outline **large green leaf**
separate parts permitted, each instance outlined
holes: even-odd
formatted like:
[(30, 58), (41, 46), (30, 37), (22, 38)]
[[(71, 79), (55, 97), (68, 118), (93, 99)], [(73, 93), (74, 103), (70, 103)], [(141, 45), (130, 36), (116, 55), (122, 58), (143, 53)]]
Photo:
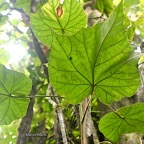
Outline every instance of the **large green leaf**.
[[(78, 1), (76, 0), (65, 0), (63, 4), (61, 5), (59, 5), (59, 0), (49, 0), (49, 2), (45, 4), (42, 8), (43, 13), (41, 14), (31, 14), (31, 25), (34, 32), (37, 38), (42, 42), (48, 45), (50, 45), (52, 40), (52, 34), (51, 30), (53, 30), (57, 33), (60, 34), (71, 35), (77, 32), (81, 28), (86, 26), (86, 20), (87, 22), (86, 16), (82, 7)], [(61, 16), (59, 17), (58, 18), (57, 11), (58, 8), (63, 11)]]
[(27, 95), (28, 95), (31, 89), (31, 83), (30, 79), (23, 74), (15, 71), (6, 69), (3, 65), (0, 65), (0, 125), (6, 125), (12, 122), (13, 120), (18, 119), (24, 116), (26, 113), (27, 108), (29, 100), (24, 97)]
[(138, 103), (128, 106), (126, 106), (117, 110), (116, 113), (112, 112), (105, 115), (100, 121), (99, 125), (99, 129), (107, 138), (113, 142), (117, 142), (119, 138), (121, 135), (122, 134), (134, 132), (137, 132), (144, 133), (144, 103)]
[(52, 46), (52, 50), (50, 55), (49, 64), (49, 71), (51, 84), (52, 84), (58, 94), (65, 96), (67, 100), (71, 103), (78, 103), (82, 101), (86, 97), (94, 92), (97, 98), (104, 103), (110, 103), (116, 101), (120, 99), (124, 96), (132, 96), (135, 92), (140, 83), (139, 73), (137, 67), (137, 60), (136, 55), (133, 51), (127, 39), (123, 26), (123, 15), (122, 2), (115, 10), (111, 16), (104, 23), (100, 23), (89, 29), (84, 28), (74, 35), (69, 37), (67, 36), (54, 35)]

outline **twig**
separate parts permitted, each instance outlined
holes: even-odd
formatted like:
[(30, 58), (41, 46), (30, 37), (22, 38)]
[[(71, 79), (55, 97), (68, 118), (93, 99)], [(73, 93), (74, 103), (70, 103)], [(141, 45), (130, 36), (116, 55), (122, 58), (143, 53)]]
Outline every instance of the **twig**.
[(83, 123), (84, 120), (88, 109), (90, 103), (92, 98), (92, 96), (90, 95), (87, 103), (86, 110), (85, 108), (84, 112), (81, 123)]
[(20, 34), (24, 34), (23, 33), (18, 27), (14, 25), (8, 20), (8, 23), (13, 26), (14, 30), (20, 33)]
[(43, 52), (39, 43), (37, 39), (34, 35), (33, 31), (31, 30), (32, 35), (33, 39), (34, 45), (35, 50), (42, 64), (44, 69), (44, 73), (48, 82), (49, 85), (49, 78), (48, 69), (46, 65), (44, 64), (48, 63), (48, 62)]
[(89, 143), (93, 144), (95, 143), (99, 144), (99, 140), (97, 134), (97, 132), (94, 125), (91, 115), (91, 107), (90, 105), (92, 97), (90, 94), (89, 98), (85, 99), (82, 103), (80, 107), (81, 108), (80, 112), (81, 126), (81, 144), (85, 144)]
[[(60, 103), (58, 97), (54, 97), (55, 101), (49, 100), (49, 102), (53, 103), (53, 105), (55, 108), (56, 113), (58, 117), (60, 129), (62, 137), (63, 143), (66, 144), (68, 143), (66, 132), (66, 127), (64, 122), (64, 118), (61, 106), (60, 107)], [(50, 90), (51, 88), (52, 95), (56, 95), (55, 91), (54, 90), (50, 85), (49, 88)]]
[(36, 95), (34, 96), (27, 96), (27, 98), (36, 98), (49, 97), (55, 97), (64, 98), (64, 97), (56, 95)]
[(81, 138), (81, 144), (87, 144), (86, 131), (86, 125), (87, 111), (87, 99), (84, 99), (80, 105), (80, 124)]
[(116, 115), (122, 119), (126, 118), (125, 117), (121, 115), (109, 105), (107, 105)]

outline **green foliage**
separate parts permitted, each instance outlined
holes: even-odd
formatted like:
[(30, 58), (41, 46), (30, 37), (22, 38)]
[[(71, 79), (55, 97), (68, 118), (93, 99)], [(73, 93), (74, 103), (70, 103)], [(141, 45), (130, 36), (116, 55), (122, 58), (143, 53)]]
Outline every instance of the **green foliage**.
[(0, 12), (1, 12), (9, 8), (9, 3), (2, 1), (0, 1)]
[(7, 22), (8, 17), (6, 16), (0, 16), (0, 28), (4, 23), (5, 25), (6, 20)]
[(137, 55), (133, 51), (128, 42), (123, 25), (123, 21), (122, 2), (115, 10), (111, 16), (104, 23), (100, 23), (89, 29), (82, 28), (80, 31), (72, 36), (60, 36), (56, 34), (53, 34), (53, 38), (52, 49), (50, 56), (49, 65), (49, 69), (50, 79), (51, 83), (59, 95), (65, 96), (68, 101), (73, 104), (80, 103), (83, 99), (91, 94), (95, 93), (96, 97), (100, 99), (101, 102), (109, 104), (120, 99), (124, 96), (132, 96), (136, 91), (140, 83), (139, 73), (137, 67)]
[[(140, 0), (122, 0), (124, 1), (123, 4), (125, 7), (125, 8), (129, 9), (130, 7), (134, 5), (139, 4)], [(122, 1), (120, 0), (113, 0), (113, 2), (116, 6), (117, 5)], [(142, 1), (143, 1), (144, 0), (142, 0)]]
[(17, 139), (17, 130), (19, 126), (19, 121), (15, 120), (17, 121), (13, 121), (10, 125), (2, 125), (0, 128), (0, 144), (9, 144), (11, 142), (13, 144), (15, 144)]
[(143, 33), (144, 25), (144, 11), (142, 11), (142, 13), (139, 17), (137, 21), (134, 22), (135, 26), (135, 27), (139, 32), (140, 34), (138, 35), (142, 38), (144, 38), (144, 31)]
[(129, 20), (127, 16), (124, 16), (124, 25), (128, 38), (128, 39), (132, 41), (134, 37), (135, 31), (134, 33), (135, 29), (135, 25)]
[[(67, 29), (63, 29), (67, 23), (71, 26), (74, 22), (67, 18), (67, 13), (69, 12), (65, 13), (65, 5), (60, 5), (58, 1), (54, 2), (50, 1), (42, 7), (43, 14), (35, 14), (31, 15), (31, 24), (36, 36), (43, 42), (48, 45), (51, 44), (52, 49), (49, 58), (49, 62), (48, 66), (50, 79), (51, 84), (59, 95), (64, 96), (69, 103), (76, 104), (82, 102), (83, 99), (87, 97), (91, 94), (100, 100), (102, 103), (109, 104), (120, 99), (125, 96), (130, 97), (136, 92), (137, 88), (140, 84), (139, 72), (137, 68), (137, 63), (139, 55), (133, 52), (132, 48), (127, 40), (127, 36), (131, 39), (133, 38), (133, 30), (131, 33), (131, 29), (127, 29), (127, 34), (123, 25), (124, 17), (122, 3), (117, 7), (106, 21), (102, 23), (99, 23), (91, 28), (83, 28), (85, 25), (81, 25), (78, 29), (74, 28), (70, 34)], [(120, 123), (127, 118), (126, 114), (120, 113), (120, 117), (113, 112), (112, 114), (117, 118), (115, 120), (112, 116), (113, 122), (113, 126), (110, 122), (108, 123), (111, 119), (111, 117), (106, 115), (100, 122), (99, 128), (104, 135), (111, 140), (115, 142), (117, 141), (119, 137), (123, 132), (123, 128), (127, 127), (133, 125), (133, 121), (129, 121), (128, 126), (125, 124), (120, 127), (121, 132), (112, 130), (117, 130), (117, 123), (114, 123), (119, 118)], [(60, 17), (57, 16), (56, 9), (59, 6), (61, 6), (63, 13), (61, 13)], [(126, 111), (133, 109), (137, 106), (142, 106), (139, 104), (135, 104), (137, 105), (133, 108), (132, 107), (122, 108)], [(103, 3), (99, 3), (99, 6), (103, 12), (105, 7)], [(110, 14), (113, 8), (111, 4), (110, 10), (109, 8), (105, 13)], [(131, 127), (130, 130), (125, 130), (124, 134), (130, 132), (135, 132)], [(130, 24), (128, 20), (124, 22), (126, 29)], [(76, 22), (81, 21), (80, 17), (77, 16)], [(109, 123), (110, 124), (111, 134), (108, 129), (108, 127)], [(75, 7), (71, 10), (75, 13)], [(138, 117), (132, 117), (138, 121)], [(137, 131), (143, 133), (143, 130), (139, 131), (139, 128)], [(42, 28), (38, 27), (43, 24)]]
[[(80, 4), (75, 0), (76, 1), (71, 0), (67, 0), (61, 5), (60, 5), (58, 0), (52, 1), (54, 0), (49, 0), (49, 2), (45, 4), (42, 8), (43, 13), (35, 14), (31, 14), (31, 25), (34, 32), (38, 39), (45, 44), (50, 45), (52, 40), (52, 30), (59, 34), (71, 35), (77, 32), (81, 27), (85, 27), (86, 25), (86, 16)], [(62, 15), (59, 17), (57, 13), (58, 6), (62, 11)]]
[(139, 4), (139, 0), (124, 0), (124, 6), (128, 8), (132, 6), (133, 5)]
[(138, 62), (138, 64), (140, 64), (144, 62), (144, 55), (142, 56), (141, 56)]
[(25, 11), (23, 12), (30, 13), (30, 9), (31, 1), (29, 0), (16, 0), (16, 3), (14, 5), (15, 8), (23, 9)]
[(96, 3), (96, 8), (101, 12), (107, 14), (105, 15), (110, 15), (110, 14), (113, 10), (114, 8), (112, 0), (98, 0)]
[(1, 108), (0, 115), (0, 125), (6, 125), (17, 119), (21, 118), (22, 117), (26, 114), (26, 110), (28, 105), (29, 100), (24, 97), (27, 95), (28, 95), (31, 89), (31, 82), (24, 74), (11, 70), (9, 70), (2, 65), (0, 65), (0, 110)]
[(117, 110), (117, 111), (106, 114), (100, 121), (99, 126), (99, 130), (110, 140), (115, 143), (116, 143), (121, 135), (122, 134), (130, 133), (133, 132), (137, 132), (144, 133), (144, 124), (143, 126), (144, 120), (144, 103), (138, 103), (128, 106), (126, 106)]
[(103, 13), (104, 11), (104, 5), (102, 0), (98, 0), (96, 4), (96, 8), (101, 12)]
[(4, 49), (0, 48), (0, 64), (5, 64), (6, 65), (8, 61), (9, 57), (9, 53)]
[[(30, 8), (37, 8), (36, 13), (30, 15), (31, 25), (34, 34), (42, 44), (38, 42), (37, 44), (51, 46), (51, 50), (48, 49), (47, 60), (48, 58), (48, 67), (50, 82), (58, 95), (67, 98), (65, 99), (59, 98), (60, 103), (58, 106), (62, 108), (65, 119), (65, 124), (67, 127), (67, 135), (73, 143), (80, 143), (80, 135), (81, 133), (78, 126), (79, 116), (82, 113), (69, 103), (75, 104), (80, 103), (92, 93), (91, 108), (92, 106), (92, 116), (95, 126), (97, 127), (99, 119), (99, 102), (97, 98), (104, 104), (109, 104), (120, 99), (125, 96), (130, 97), (135, 93), (140, 82), (139, 72), (137, 68), (138, 54), (133, 52), (132, 48), (128, 42), (127, 38), (132, 41), (135, 33), (135, 29), (142, 30), (143, 26), (143, 14), (141, 14), (144, 6), (136, 7), (136, 10), (141, 10), (136, 21), (131, 21), (126, 17), (127, 9), (132, 8), (131, 5), (138, 4), (138, 0), (121, 2), (114, 11), (112, 0), (98, 0), (96, 8), (109, 17), (105, 22), (97, 24), (90, 28), (86, 28), (87, 18), (81, 4), (83, 3), (83, 1), (73, 0), (65, 0), (61, 5), (59, 0), (43, 0), (31, 6), (31, 1), (27, 0), (17, 0), (13, 7), (24, 10), (22, 14), (23, 23), (18, 20), (9, 18), (10, 12), (4, 15), (0, 14), (0, 26), (3, 27), (5, 23), (11, 25), (10, 31), (8, 27), (1, 31), (1, 38), (5, 37), (5, 40), (0, 39), (0, 63), (8, 65), (9, 56), (3, 48), (5, 44), (6, 47), (8, 43), (16, 44), (20, 44), (27, 49), (31, 60), (27, 62), (24, 58), (16, 67), (10, 65), (11, 68), (15, 68), (20, 71), (27, 71), (30, 79), (23, 74), (9, 69), (0, 64), (0, 125), (7, 125), (1, 127), (0, 138), (0, 143), (10, 143), (11, 140), (14, 144), (16, 140), (14, 136), (16, 133), (15, 129), (17, 128), (14, 123), (14, 127), (8, 124), (17, 119), (19, 119), (25, 116), (29, 100), (25, 97), (29, 94), (33, 83), (32, 93), (35, 93), (35, 102), (33, 119), (31, 123), (31, 133), (37, 133), (41, 132), (48, 133), (47, 139), (48, 143), (56, 143), (53, 132), (54, 126), (59, 121), (58, 118), (57, 107), (55, 108), (49, 103), (47, 97), (43, 97), (48, 89), (48, 83), (45, 77), (41, 62), (35, 52), (30, 30), (23, 32), (21, 28), (25, 28), (25, 26), (29, 25), (29, 17), (26, 15), (30, 12)], [(138, 132), (144, 133), (143, 120), (143, 103), (137, 103), (133, 105), (124, 107), (105, 115), (99, 122), (99, 130), (110, 140), (116, 143), (118, 139), (123, 133)], [(4, 11), (5, 9), (9, 9), (10, 5), (2, 0), (0, 0), (0, 11)], [(33, 139), (35, 139), (34, 144), (39, 138), (29, 139), (31, 144)], [(94, 14), (95, 10), (92, 9), (88, 11)], [(123, 4), (126, 10), (124, 14), (123, 10)], [(139, 63), (143, 62), (143, 58), (142, 56)], [(8, 127), (11, 133), (8, 134)], [(116, 4), (120, 0), (115, 0)], [(143, 36), (143, 30), (140, 35)], [(11, 0), (14, 4), (15, 0)], [(51, 100), (55, 100), (53, 96)], [(75, 106), (79, 109), (79, 105)], [(6, 135), (7, 139), (3, 139)], [(144, 2), (141, 0), (141, 5)], [(55, 117), (53, 116), (55, 111)]]

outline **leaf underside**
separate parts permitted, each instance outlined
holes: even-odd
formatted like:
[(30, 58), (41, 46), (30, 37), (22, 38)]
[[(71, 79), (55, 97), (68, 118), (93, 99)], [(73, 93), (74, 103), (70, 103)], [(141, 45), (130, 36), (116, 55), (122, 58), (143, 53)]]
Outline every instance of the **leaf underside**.
[(133, 95), (140, 83), (140, 79), (138, 70), (137, 65), (137, 54), (133, 52), (133, 51), (127, 39), (123, 26), (123, 13), (122, 2), (114, 11), (111, 15), (104, 23), (100, 23), (96, 25), (91, 28), (83, 28), (78, 32), (72, 36), (58, 35), (54, 33), (53, 34), (52, 50), (50, 56), (49, 62), (49, 66), (50, 80), (52, 85), (56, 91), (60, 95), (65, 96), (66, 100), (73, 104), (80, 103), (83, 99), (87, 97), (91, 94), (95, 94), (95, 95), (100, 101), (104, 103), (109, 104), (120, 99), (125, 96), (129, 97)]
[(2, 65), (0, 65), (0, 125), (6, 125), (10, 123), (14, 120), (18, 119), (24, 116), (26, 113), (27, 108), (29, 100), (24, 97), (27, 95), (28, 95), (31, 89), (31, 82), (24, 74), (11, 70), (9, 70)]
[(119, 116), (113, 112), (106, 114), (100, 121), (99, 126), (99, 130), (111, 141), (116, 143), (121, 135), (122, 134), (130, 133), (135, 132), (137, 132), (144, 133), (144, 103), (137, 103), (135, 104), (121, 108), (116, 111), (119, 115)]
[(43, 13), (35, 14), (31, 14), (31, 25), (36, 37), (43, 43), (47, 45), (50, 45), (52, 41), (53, 37), (52, 36), (52, 31), (54, 31), (58, 34), (71, 35), (75, 33), (83, 27), (85, 27), (87, 22), (86, 14), (85, 14), (83, 9), (79, 2), (76, 0), (68, 0), (64, 1), (63, 5), (60, 6), (60, 7), (62, 11), (62, 14), (59, 18), (58, 15), (57, 10), (59, 6), (59, 0), (49, 0), (49, 2), (45, 4), (42, 8)]

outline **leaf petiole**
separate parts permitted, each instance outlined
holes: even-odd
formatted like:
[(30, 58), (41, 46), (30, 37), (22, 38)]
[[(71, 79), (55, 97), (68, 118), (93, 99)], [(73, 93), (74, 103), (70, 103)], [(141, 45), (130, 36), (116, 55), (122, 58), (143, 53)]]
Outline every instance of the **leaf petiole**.
[(123, 116), (115, 110), (109, 105), (107, 105), (116, 115), (122, 119), (125, 119), (125, 117)]

